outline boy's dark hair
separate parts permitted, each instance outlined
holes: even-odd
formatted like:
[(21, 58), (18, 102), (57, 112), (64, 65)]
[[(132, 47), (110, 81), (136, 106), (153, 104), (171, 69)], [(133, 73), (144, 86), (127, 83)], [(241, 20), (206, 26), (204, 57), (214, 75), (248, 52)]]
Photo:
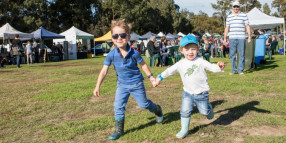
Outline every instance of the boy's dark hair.
[(16, 34), (15, 37), (18, 38), (19, 38), (19, 34)]

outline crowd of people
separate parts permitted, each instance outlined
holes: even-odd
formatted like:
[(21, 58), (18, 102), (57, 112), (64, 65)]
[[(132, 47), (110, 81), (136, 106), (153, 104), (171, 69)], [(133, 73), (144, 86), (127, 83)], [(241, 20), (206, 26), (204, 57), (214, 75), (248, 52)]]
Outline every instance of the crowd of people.
[(56, 46), (54, 42), (54, 44), (50, 50), (52, 51), (47, 51), (47, 49), (43, 48), (41, 48), (39, 44), (35, 41), (32, 43), (31, 41), (27, 41), (27, 43), (23, 43), (19, 38), (19, 34), (16, 34), (14, 39), (10, 42), (9, 43), (9, 49), (8, 53), (4, 54), (4, 48), (1, 48), (2, 52), (1, 50), (0, 61), (1, 61), (0, 68), (4, 68), (6, 64), (7, 65), (17, 65), (17, 69), (18, 68), (22, 67), (20, 65), (24, 63), (30, 64), (35, 63), (45, 62), (45, 60), (49, 60), (52, 55), (56, 55), (59, 56), (60, 61), (63, 60), (63, 47), (59, 42)]
[[(178, 39), (171, 40), (167, 40), (165, 36), (161, 36), (160, 41), (157, 41), (155, 36), (151, 36), (146, 46), (144, 45), (143, 41), (143, 39), (139, 45), (136, 41), (132, 42), (131, 47), (138, 51), (141, 55), (147, 53), (146, 57), (150, 56), (154, 56), (158, 54), (160, 55), (157, 62), (156, 66), (158, 67), (169, 66), (167, 61), (168, 57), (171, 57), (175, 54), (169, 52), (175, 52), (170, 50), (170, 48), (175, 46), (179, 46), (181, 37), (180, 35)], [(214, 37), (214, 35), (208, 36), (206, 34), (202, 36), (196, 36), (199, 46), (199, 51), (198, 55), (203, 58), (205, 58), (208, 62), (210, 58), (224, 58), (229, 52), (229, 42), (225, 46), (223, 43), (223, 39), (220, 37)], [(148, 52), (150, 51), (151, 53)], [(227, 41), (228, 42), (228, 38)]]

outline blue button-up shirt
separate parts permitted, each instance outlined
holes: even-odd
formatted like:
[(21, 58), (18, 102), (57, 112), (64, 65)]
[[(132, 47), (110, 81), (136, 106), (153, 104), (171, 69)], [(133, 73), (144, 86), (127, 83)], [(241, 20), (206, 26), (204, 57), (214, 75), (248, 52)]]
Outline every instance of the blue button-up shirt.
[(117, 76), (117, 81), (121, 83), (127, 84), (131, 84), (136, 83), (142, 81), (144, 79), (137, 65), (137, 63), (139, 64), (143, 62), (143, 59), (139, 53), (133, 49), (128, 45), (127, 44), (127, 48), (128, 52), (124, 59), (123, 57), (122, 57), (119, 50), (115, 45), (115, 48), (111, 51), (109, 52), (104, 62), (104, 65), (110, 66), (112, 62), (115, 69)]

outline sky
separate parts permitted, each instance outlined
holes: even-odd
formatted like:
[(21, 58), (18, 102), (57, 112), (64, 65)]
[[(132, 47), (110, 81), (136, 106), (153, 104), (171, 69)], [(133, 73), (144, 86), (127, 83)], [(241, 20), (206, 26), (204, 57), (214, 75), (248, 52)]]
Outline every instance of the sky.
[[(185, 9), (186, 9), (191, 12), (195, 12), (193, 13), (198, 14), (200, 10), (206, 13), (210, 16), (212, 16), (213, 13), (216, 12), (211, 6), (211, 3), (215, 3), (218, 1), (216, 0), (174, 0), (176, 4), (180, 6), (180, 10)], [(262, 7), (265, 3), (269, 3), (268, 4), (271, 10), (271, 15), (274, 11), (278, 11), (270, 6), (273, 0), (257, 0), (261, 3)]]

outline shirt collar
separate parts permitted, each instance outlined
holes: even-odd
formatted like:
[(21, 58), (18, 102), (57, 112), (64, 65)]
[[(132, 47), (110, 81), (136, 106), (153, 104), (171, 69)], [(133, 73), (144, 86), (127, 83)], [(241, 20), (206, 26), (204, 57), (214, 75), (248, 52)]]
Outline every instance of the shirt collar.
[[(127, 54), (125, 58), (126, 58), (130, 55), (131, 51), (131, 48), (129, 44), (126, 45), (127, 50)], [(120, 55), (121, 55), (120, 52), (119, 48), (116, 46), (115, 47), (115, 48)]]

